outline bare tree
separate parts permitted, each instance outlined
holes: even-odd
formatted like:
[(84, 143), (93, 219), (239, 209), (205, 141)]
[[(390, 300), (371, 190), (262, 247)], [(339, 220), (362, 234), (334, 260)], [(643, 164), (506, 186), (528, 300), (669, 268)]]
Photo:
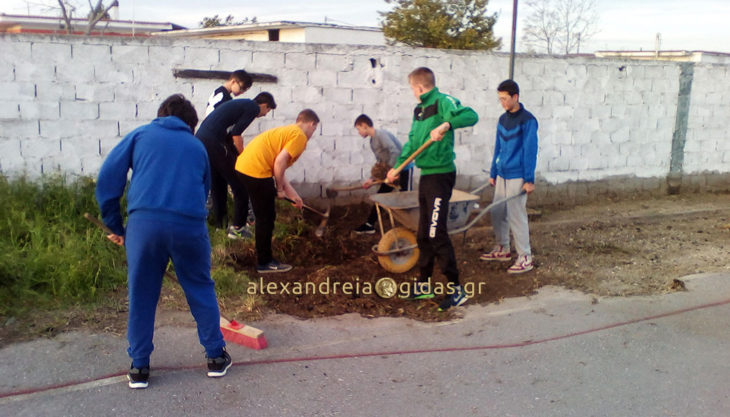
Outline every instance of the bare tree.
[(597, 4), (595, 0), (528, 0), (526, 3), (530, 11), (526, 19), (525, 29), (523, 31), (523, 38), (528, 45), (542, 49), (551, 54), (558, 50), (565, 54), (580, 53), (580, 44), (586, 41), (598, 32), (597, 26), (598, 22)]
[[(104, 5), (104, 0), (97, 0), (96, 5), (92, 4), (92, 0), (88, 0), (89, 8), (89, 12), (87, 16), (88, 21), (85, 33), (87, 36), (91, 33), (100, 20), (109, 19), (109, 12), (113, 7), (118, 6), (118, 1), (116, 0), (111, 1), (108, 5)], [(76, 12), (77, 8), (70, 0), (57, 0), (58, 2), (62, 17), (66, 25), (66, 31), (68, 34), (72, 34), (74, 30), (73, 19), (73, 14)]]

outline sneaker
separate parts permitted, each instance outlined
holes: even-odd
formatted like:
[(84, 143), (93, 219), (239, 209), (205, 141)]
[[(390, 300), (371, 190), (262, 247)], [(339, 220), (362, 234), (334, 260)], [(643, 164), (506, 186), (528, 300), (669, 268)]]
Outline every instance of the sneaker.
[(507, 272), (513, 274), (517, 274), (527, 272), (533, 269), (533, 264), (532, 259), (530, 255), (522, 255), (517, 258), (515, 263), (509, 268)]
[(398, 297), (402, 299), (411, 300), (431, 299), (434, 298), (434, 294), (430, 290), (430, 289), (423, 286), (427, 286), (427, 283), (421, 283), (420, 282), (408, 286), (408, 291), (404, 294), (399, 294)]
[(216, 358), (207, 358), (207, 365), (208, 369), (207, 376), (210, 377), (222, 377), (226, 375), (227, 371), (232, 365), (232, 360), (230, 356), (224, 348), (223, 352), (221, 356)]
[(501, 245), (495, 245), (491, 251), (487, 253), (482, 254), (479, 259), (485, 261), (507, 261), (511, 260), (511, 255), (509, 249)]
[(133, 366), (130, 366), (129, 372), (127, 376), (129, 381), (128, 384), (130, 388), (135, 389), (143, 389), (148, 387), (150, 369), (148, 366), (140, 369)]
[(232, 225), (227, 228), (227, 237), (231, 239), (247, 239), (252, 237), (252, 233), (250, 231), (246, 226), (236, 227)]
[(374, 234), (376, 230), (375, 229), (373, 225), (368, 222), (365, 222), (353, 231), (357, 234)]
[(287, 264), (281, 263), (273, 259), (272, 261), (265, 265), (257, 265), (257, 273), (273, 273), (286, 272), (291, 270), (292, 266)]
[(453, 294), (447, 295), (447, 297), (443, 300), (439, 306), (438, 311), (445, 311), (452, 307), (456, 307), (461, 305), (465, 303), (468, 299), (467, 295), (463, 288), (459, 284)]

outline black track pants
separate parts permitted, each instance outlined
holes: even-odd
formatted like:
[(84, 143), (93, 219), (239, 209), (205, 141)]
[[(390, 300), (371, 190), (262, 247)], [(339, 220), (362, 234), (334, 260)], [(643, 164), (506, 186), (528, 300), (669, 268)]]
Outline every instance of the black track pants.
[(227, 188), (230, 184), (233, 195), (234, 214), (231, 224), (237, 227), (245, 226), (248, 213), (248, 202), (249, 198), (246, 189), (235, 174), (235, 166), (237, 153), (232, 143), (225, 143), (218, 139), (200, 138), (208, 153), (211, 169), (211, 190), (213, 223), (215, 227), (222, 228), (226, 226), (227, 220), (227, 200), (228, 192)]
[(420, 271), (420, 280), (424, 281), (432, 276), (435, 262), (438, 261), (439, 268), (449, 281), (459, 285), (459, 274), (455, 254), (447, 229), (447, 224), (449, 209), (449, 202), (455, 182), (456, 172), (440, 174), (422, 175), (419, 184), (419, 224), (417, 236), (417, 241), (420, 252), (418, 263)]
[(263, 265), (267, 264), (273, 260), (272, 253), (272, 239), (276, 215), (275, 201), (277, 196), (275, 181), (273, 177), (267, 178), (254, 178), (236, 171), (236, 174), (240, 182), (245, 185), (251, 200), (251, 204), (256, 219), (255, 230), (255, 243), (258, 265)]

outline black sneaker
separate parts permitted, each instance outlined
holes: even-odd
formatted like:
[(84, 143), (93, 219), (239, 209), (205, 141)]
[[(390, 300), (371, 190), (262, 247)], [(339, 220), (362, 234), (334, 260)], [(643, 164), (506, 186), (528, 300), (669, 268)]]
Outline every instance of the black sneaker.
[(456, 307), (462, 305), (468, 300), (468, 296), (460, 285), (456, 287), (456, 288), (453, 294), (448, 295), (442, 302), (439, 306), (438, 311), (445, 311), (452, 307)]
[(223, 352), (221, 356), (216, 358), (207, 358), (207, 365), (208, 369), (207, 376), (210, 377), (222, 377), (226, 375), (227, 371), (232, 365), (232, 360), (230, 356), (224, 348)]
[(281, 263), (275, 260), (273, 260), (267, 264), (263, 265), (257, 265), (257, 272), (262, 274), (265, 273), (277, 273), (290, 271), (292, 268), (292, 266), (287, 264)]
[(365, 222), (353, 231), (357, 234), (374, 234), (376, 230), (375, 229), (373, 225), (367, 222)]
[(413, 300), (430, 299), (434, 298), (434, 294), (432, 293), (428, 287), (428, 283), (422, 283), (418, 282), (408, 286), (408, 291), (403, 294), (399, 294), (399, 298), (409, 300)]
[(127, 376), (129, 382), (128, 384), (130, 388), (135, 389), (143, 389), (148, 387), (149, 377), (150, 373), (150, 369), (148, 366), (140, 369), (130, 366), (130, 370)]

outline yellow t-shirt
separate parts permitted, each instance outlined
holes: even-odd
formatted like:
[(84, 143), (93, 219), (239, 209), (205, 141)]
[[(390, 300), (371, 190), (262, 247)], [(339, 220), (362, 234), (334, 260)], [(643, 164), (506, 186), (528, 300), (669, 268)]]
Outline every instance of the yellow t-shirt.
[(266, 178), (274, 176), (273, 170), (274, 164), (276, 158), (282, 150), (286, 149), (291, 157), (289, 167), (296, 161), (306, 148), (307, 138), (305, 134), (299, 126), (294, 124), (266, 130), (257, 136), (246, 146), (241, 154), (237, 158), (235, 166), (236, 171), (255, 178)]

